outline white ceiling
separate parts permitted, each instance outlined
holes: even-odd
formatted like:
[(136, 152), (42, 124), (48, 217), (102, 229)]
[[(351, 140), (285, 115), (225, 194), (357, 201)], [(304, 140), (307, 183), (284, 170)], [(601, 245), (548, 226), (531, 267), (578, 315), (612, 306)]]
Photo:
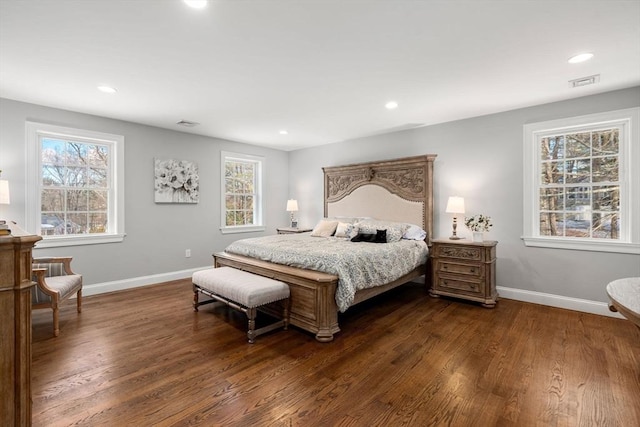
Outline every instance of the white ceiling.
[[(190, 9), (180, 0), (0, 0), (0, 97), (285, 150), (290, 150), (603, 92), (640, 85), (640, 1), (592, 0), (521, 1), (295, 0), (214, 0), (203, 10)], [(568, 80), (600, 73), (600, 83), (591, 86), (569, 89)], [(596, 54), (591, 61), (573, 65), (566, 62), (571, 55), (585, 51)], [(117, 94), (108, 95), (95, 90), (100, 83), (117, 87)], [(175, 125), (181, 119), (202, 123), (193, 129)], [(397, 110), (386, 110), (384, 104), (392, 99), (399, 103)], [(280, 129), (288, 129), (289, 135), (279, 135)]]

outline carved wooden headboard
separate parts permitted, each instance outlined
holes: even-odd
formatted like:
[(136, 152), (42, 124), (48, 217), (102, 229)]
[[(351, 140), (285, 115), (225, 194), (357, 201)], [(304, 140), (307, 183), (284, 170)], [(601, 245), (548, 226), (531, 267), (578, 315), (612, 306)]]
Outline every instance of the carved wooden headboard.
[(391, 221), (408, 222), (420, 225), (428, 234), (428, 243), (433, 235), (433, 163), (437, 155), (424, 155), (393, 160), (372, 162), (334, 167), (324, 167), (324, 216), (369, 217)]

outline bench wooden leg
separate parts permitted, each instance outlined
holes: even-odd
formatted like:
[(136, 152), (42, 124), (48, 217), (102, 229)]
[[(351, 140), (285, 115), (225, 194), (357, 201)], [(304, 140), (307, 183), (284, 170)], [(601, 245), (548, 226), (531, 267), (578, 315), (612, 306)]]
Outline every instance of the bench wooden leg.
[[(218, 297), (214, 297), (213, 294), (209, 293), (198, 286), (194, 285), (194, 301), (193, 303), (194, 311), (197, 312), (199, 311), (198, 307), (203, 305), (215, 303), (219, 301), (226, 303), (228, 303)], [(202, 293), (205, 295), (213, 297), (209, 300), (201, 301), (199, 299), (199, 294)]]
[[(247, 335), (249, 343), (253, 344), (256, 337), (263, 334), (274, 330), (281, 327), (288, 330), (290, 305), (290, 299), (286, 299), (281, 301), (283, 305), (283, 319), (269, 325), (256, 329), (256, 319), (258, 307), (251, 308), (245, 307), (211, 291), (204, 289), (194, 283), (193, 287), (194, 291), (194, 311), (198, 312), (198, 306), (211, 303), (218, 301), (222, 302), (235, 309), (243, 312), (247, 315), (248, 321), (248, 328)], [(212, 299), (204, 301), (199, 301), (199, 292), (212, 298)]]
[(249, 308), (245, 311), (248, 317), (248, 330), (247, 334), (249, 343), (253, 344), (256, 336), (255, 325), (256, 312), (257, 312), (256, 308)]
[(199, 291), (198, 289), (194, 284), (193, 289), (194, 293), (193, 302), (193, 307), (195, 312), (198, 312), (199, 300)]

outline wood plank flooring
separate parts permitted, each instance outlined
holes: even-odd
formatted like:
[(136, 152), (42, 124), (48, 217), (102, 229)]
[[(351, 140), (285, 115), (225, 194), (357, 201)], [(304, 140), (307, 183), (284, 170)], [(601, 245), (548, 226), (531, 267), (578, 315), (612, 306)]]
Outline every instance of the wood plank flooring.
[(59, 338), (52, 337), (51, 310), (36, 310), (33, 315), (33, 422), (35, 426), (184, 426), (188, 425), (225, 426), (640, 426), (640, 330), (627, 321), (502, 299), (493, 310), (454, 300), (430, 298), (422, 286), (409, 284), (348, 310), (340, 319), (342, 331), (328, 344), (316, 342), (312, 335), (295, 328), (260, 336), (252, 346), (246, 342), (246, 316), (221, 305), (207, 305), (193, 312), (191, 282), (186, 280), (84, 298), (82, 314), (76, 314), (73, 301), (61, 308)]

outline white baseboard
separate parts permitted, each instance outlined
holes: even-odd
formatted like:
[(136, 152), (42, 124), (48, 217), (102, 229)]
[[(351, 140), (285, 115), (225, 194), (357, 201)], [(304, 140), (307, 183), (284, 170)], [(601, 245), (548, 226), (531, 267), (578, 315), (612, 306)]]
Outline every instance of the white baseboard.
[[(609, 310), (607, 303), (575, 298), (568, 297), (552, 294), (538, 292), (498, 286), (497, 289), (500, 297), (526, 302), (589, 313), (618, 318), (624, 318), (620, 314)], [(172, 272), (158, 274), (83, 286), (83, 296), (88, 296), (156, 284), (169, 281), (182, 279), (191, 277), (194, 272), (202, 269), (211, 268), (211, 265), (202, 267)]]
[(83, 296), (87, 296), (140, 287), (169, 281), (182, 279), (191, 277), (194, 272), (202, 269), (211, 268), (211, 265), (202, 267), (178, 271), (151, 275), (115, 281), (100, 283), (89, 285), (84, 285), (82, 291)]
[(607, 303), (544, 293), (518, 289), (499, 286), (497, 288), (499, 296), (509, 299), (566, 309), (617, 318), (625, 318), (617, 312), (611, 312), (608, 307)]

